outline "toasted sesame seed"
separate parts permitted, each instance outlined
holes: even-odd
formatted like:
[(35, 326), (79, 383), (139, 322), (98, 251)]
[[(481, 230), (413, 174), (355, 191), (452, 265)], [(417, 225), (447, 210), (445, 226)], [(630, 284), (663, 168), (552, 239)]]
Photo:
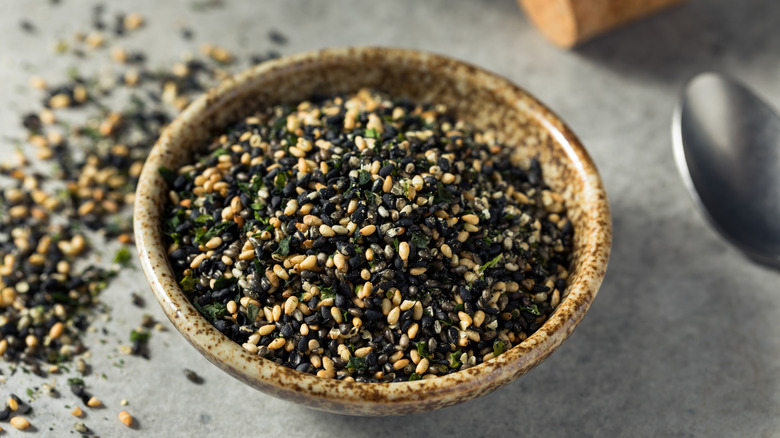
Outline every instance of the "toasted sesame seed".
[(409, 271), (410, 274), (414, 276), (418, 276), (424, 274), (427, 270), (427, 268), (423, 267), (419, 267), (415, 268), (411, 268)]
[(308, 255), (300, 264), (301, 269), (306, 270), (310, 270), (316, 268), (317, 264), (317, 257), (313, 255)]
[(398, 320), (400, 316), (400, 307), (395, 307), (388, 313), (387, 317), (387, 321), (390, 325), (394, 324), (399, 321)]
[(330, 226), (326, 225), (320, 225), (319, 230), (320, 234), (324, 237), (331, 237), (335, 236), (335, 232), (334, 231)]
[(404, 368), (405, 367), (410, 363), (409, 359), (401, 359), (393, 363), (393, 369), (397, 371)]
[(30, 428), (31, 426), (30, 422), (25, 418), (20, 416), (16, 416), (10, 419), (10, 424), (14, 427), (19, 430), (24, 430)]
[(408, 243), (406, 242), (401, 242), (398, 249), (399, 255), (403, 261), (409, 260), (408, 259), (410, 252), (410, 248)]
[(376, 226), (374, 225), (369, 225), (360, 229), (360, 234), (363, 236), (369, 236), (373, 234), (376, 230)]
[(121, 411), (118, 416), (119, 420), (123, 424), (128, 427), (131, 427), (133, 423), (133, 417), (126, 411)]
[(58, 321), (50, 328), (49, 335), (52, 339), (56, 339), (58, 338), (63, 334), (64, 330), (64, 324), (60, 321)]
[(212, 238), (205, 244), (206, 248), (213, 249), (215, 249), (222, 245), (222, 239), (217, 236)]
[(258, 333), (263, 336), (265, 336), (275, 331), (276, 330), (276, 326), (272, 324), (267, 325), (263, 326), (262, 327), (258, 329)]
[(86, 403), (88, 407), (94, 408), (102, 406), (102, 402), (98, 399), (95, 397), (91, 397)]
[(283, 338), (277, 338), (272, 341), (272, 342), (268, 344), (268, 349), (271, 350), (277, 350), (282, 348), (286, 344), (286, 340)]

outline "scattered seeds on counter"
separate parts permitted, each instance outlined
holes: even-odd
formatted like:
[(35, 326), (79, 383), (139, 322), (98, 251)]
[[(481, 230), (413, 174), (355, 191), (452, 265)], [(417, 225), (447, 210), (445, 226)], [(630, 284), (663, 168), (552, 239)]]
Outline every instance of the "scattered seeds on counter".
[(545, 186), (539, 162), (500, 145), (493, 131), (480, 132), (451, 117), (442, 105), (418, 105), (363, 89), (358, 94), (274, 107), (246, 118), (215, 138), (204, 155), (175, 171), (159, 169), (173, 190), (164, 225), (171, 263), (182, 287), (198, 310), (221, 332), (250, 352), (287, 367), (324, 377), (364, 382), (386, 382), (425, 379), (456, 372), (497, 357), (535, 332), (553, 311), (565, 289), (573, 232), (560, 196)]
[[(132, 245), (132, 206), (136, 182), (144, 160), (162, 129), (194, 98), (228, 75), (226, 64), (256, 64), (256, 57), (239, 58), (225, 48), (213, 46), (207, 59), (188, 55), (164, 68), (148, 66), (145, 53), (124, 44), (122, 38), (132, 32), (142, 32), (147, 20), (139, 13), (117, 13), (110, 15), (107, 7), (100, 4), (91, 9), (91, 27), (55, 42), (53, 51), (59, 55), (72, 57), (76, 64), (58, 77), (52, 70), (29, 78), (29, 87), (39, 108), (19, 114), (26, 137), (12, 140), (17, 148), (12, 161), (0, 164), (0, 343), (0, 356), (8, 364), (10, 380), (17, 371), (39, 375), (80, 373), (84, 379), (93, 379), (88, 362), (89, 346), (84, 344), (84, 333), (95, 330), (97, 321), (108, 318), (111, 308), (100, 302), (100, 293), (122, 270), (134, 267), (135, 253), (125, 245)], [(32, 408), (13, 395), (0, 413), (0, 419), (20, 429), (31, 426), (24, 416)], [(150, 329), (163, 330), (164, 326), (146, 317), (131, 341), (130, 352), (144, 357)], [(72, 394), (85, 406), (96, 407), (100, 401), (86, 390), (82, 378), (66, 378)], [(56, 380), (27, 390), (32, 403), (39, 394), (57, 395)], [(79, 64), (86, 57), (111, 67), (87, 75), (79, 71)], [(33, 38), (39, 31), (30, 20), (21, 20), (21, 29)], [(113, 241), (123, 245), (116, 254), (104, 254), (101, 248)], [(133, 305), (143, 306), (142, 296), (132, 296)], [(84, 414), (77, 405), (70, 413), (78, 417)], [(274, 51), (263, 59), (279, 56)], [(93, 433), (81, 423), (84, 433)]]

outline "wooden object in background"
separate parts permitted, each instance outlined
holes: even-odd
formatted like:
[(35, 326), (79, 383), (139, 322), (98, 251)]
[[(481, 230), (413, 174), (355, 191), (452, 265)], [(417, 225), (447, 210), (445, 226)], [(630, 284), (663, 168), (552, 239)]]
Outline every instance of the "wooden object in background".
[(682, 2), (684, 0), (518, 0), (532, 22), (540, 31), (544, 35), (558, 46), (569, 48), (585, 40), (635, 19), (645, 16), (668, 6)]

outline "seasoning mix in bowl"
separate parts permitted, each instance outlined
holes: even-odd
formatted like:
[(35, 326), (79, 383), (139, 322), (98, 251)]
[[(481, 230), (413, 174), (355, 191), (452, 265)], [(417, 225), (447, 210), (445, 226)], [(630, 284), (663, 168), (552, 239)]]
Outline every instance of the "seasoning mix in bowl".
[(279, 105), (260, 112), (230, 127), (192, 164), (181, 167), (175, 176), (164, 170), (173, 188), (164, 220), (170, 258), (177, 280), (195, 306), (217, 329), (250, 352), (290, 368), (322, 377), (364, 382), (385, 382), (424, 379), (455, 372), (493, 359), (537, 330), (553, 311), (565, 289), (571, 250), (572, 225), (565, 215), (562, 197), (545, 186), (538, 161), (497, 143), (495, 131), (477, 131), (446, 113), (446, 107), (412, 103), (363, 89), (354, 94), (290, 106)]
[(227, 81), (191, 104), (161, 137), (144, 166), (137, 191), (134, 222), (141, 263), (155, 295), (179, 331), (209, 360), (256, 389), (318, 409), (358, 415), (394, 415), (438, 409), (485, 394), (519, 377), (552, 353), (583, 318), (605, 274), (611, 238), (610, 213), (598, 173), (581, 145), (562, 122), (528, 94), (502, 78), (469, 65), (437, 55), (385, 48), (347, 48), (302, 54), (268, 62)]

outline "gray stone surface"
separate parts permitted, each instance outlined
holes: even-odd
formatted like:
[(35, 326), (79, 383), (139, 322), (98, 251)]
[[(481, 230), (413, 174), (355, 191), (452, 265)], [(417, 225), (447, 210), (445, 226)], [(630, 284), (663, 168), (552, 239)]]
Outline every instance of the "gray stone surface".
[[(127, 39), (127, 46), (147, 49), (152, 65), (169, 65), (184, 50), (196, 51), (198, 41), (216, 42), (244, 54), (271, 48), (266, 32), (275, 27), (290, 37), (284, 53), (335, 46), (369, 44), (408, 47), (448, 54), (502, 74), (535, 94), (568, 122), (590, 151), (602, 173), (612, 205), (614, 225), (613, 257), (603, 286), (586, 319), (566, 343), (544, 363), (512, 385), (469, 403), (435, 412), (400, 418), (355, 418), (312, 411), (270, 397), (250, 389), (209, 364), (172, 329), (151, 337), (152, 361), (119, 355), (117, 348), (146, 311), (164, 320), (139, 270), (125, 272), (101, 297), (113, 308), (107, 334), (90, 334), (94, 376), (87, 381), (91, 389), (107, 407), (88, 412), (85, 423), (100, 436), (311, 436), (315, 437), (400, 436), (780, 436), (780, 274), (751, 264), (709, 229), (693, 207), (675, 170), (670, 143), (670, 116), (677, 93), (687, 78), (702, 70), (721, 70), (742, 78), (780, 107), (780, 2), (761, 0), (699, 0), (688, 3), (567, 52), (552, 47), (533, 30), (512, 0), (356, 2), (342, 1), (224, 1), (225, 7), (198, 11), (194, 1), (141, 1), (108, 4), (108, 11), (139, 11), (148, 17), (148, 28)], [(25, 89), (30, 74), (61, 78), (74, 59), (52, 56), (53, 41), (88, 27), (92, 1), (63, 0), (57, 7), (46, 1), (3, 1), (0, 17), (0, 136), (19, 136), (18, 113), (38, 107), (37, 94)], [(37, 398), (31, 420), (42, 436), (68, 436), (75, 420), (64, 406), (75, 401), (59, 376), (60, 399)], [(0, 395), (40, 385), (43, 380), (18, 373), (0, 387)], [(115, 418), (124, 397), (141, 430), (127, 430)], [(129, 292), (138, 290), (148, 298), (146, 310), (130, 306)], [(203, 385), (190, 384), (181, 372), (187, 366), (206, 378)], [(184, 23), (195, 31), (194, 42), (182, 40), (175, 29)], [(23, 33), (18, 22), (25, 17), (38, 27), (34, 35)], [(91, 57), (78, 65), (83, 70), (99, 68)], [(121, 369), (111, 365), (122, 357), (126, 363)], [(4, 143), (0, 148), (5, 155), (12, 147)]]

